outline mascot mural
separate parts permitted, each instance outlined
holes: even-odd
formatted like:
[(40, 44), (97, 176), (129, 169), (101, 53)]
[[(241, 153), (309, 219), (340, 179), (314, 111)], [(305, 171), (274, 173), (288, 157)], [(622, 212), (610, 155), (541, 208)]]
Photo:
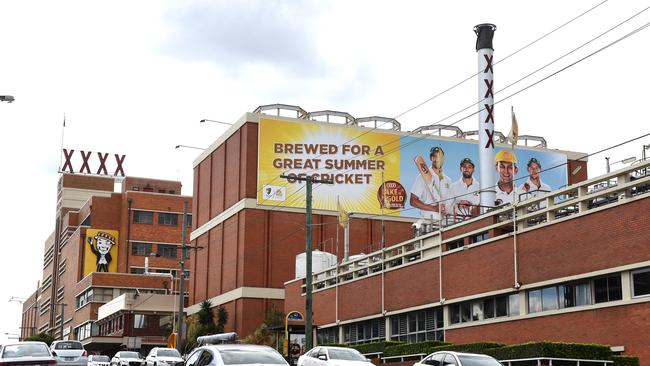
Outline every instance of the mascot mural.
[(86, 232), (86, 245), (84, 265), (84, 276), (92, 272), (116, 272), (117, 268), (118, 241), (119, 235), (119, 231), (96, 229), (88, 229)]

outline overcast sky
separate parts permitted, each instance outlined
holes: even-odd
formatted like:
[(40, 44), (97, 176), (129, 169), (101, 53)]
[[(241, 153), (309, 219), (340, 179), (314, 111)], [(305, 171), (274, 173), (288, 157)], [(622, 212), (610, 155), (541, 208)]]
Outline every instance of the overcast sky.
[[(183, 194), (192, 195), (192, 162), (199, 150), (173, 148), (179, 144), (207, 147), (227, 126), (198, 123), (203, 118), (232, 122), (261, 104), (282, 103), (298, 105), (308, 111), (330, 109), (348, 112), (356, 117), (375, 115), (394, 117), (477, 72), (474, 25), (487, 22), (496, 24), (494, 60), (499, 60), (603, 1), (485, 1), (481, 2), (385, 1), (194, 1), (172, 2), (142, 1), (0, 1), (0, 93), (16, 97), (14, 104), (0, 103), (0, 141), (3, 247), (0, 257), (0, 344), (7, 333), (19, 333), (21, 306), (8, 300), (11, 296), (28, 297), (41, 279), (44, 241), (53, 230), (64, 113), (67, 121), (62, 146), (76, 149), (126, 154), (124, 169), (127, 175), (182, 180)], [(550, 148), (589, 153), (650, 132), (648, 117), (650, 30), (645, 29), (496, 106), (496, 129), (508, 134), (510, 106), (514, 105), (522, 134), (545, 136)], [(649, 7), (647, 1), (609, 0), (579, 19), (495, 66), (495, 90), (501, 89)], [(477, 81), (473, 79), (398, 119), (405, 130), (434, 123), (452, 123), (476, 110), (472, 108), (448, 120), (441, 120), (477, 101)], [(543, 70), (495, 95), (495, 102), (522, 89), (650, 22), (650, 11), (645, 11), (626, 23)], [(650, 144), (649, 137), (590, 159), (589, 177), (605, 173), (605, 155), (617, 161), (632, 156), (640, 158), (642, 144)], [(474, 116), (456, 124), (463, 130), (477, 130), (478, 118)]]

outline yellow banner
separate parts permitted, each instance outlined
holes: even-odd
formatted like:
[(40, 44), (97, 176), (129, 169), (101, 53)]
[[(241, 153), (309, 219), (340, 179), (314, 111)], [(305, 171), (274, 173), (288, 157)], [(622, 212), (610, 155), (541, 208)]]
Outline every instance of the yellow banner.
[[(259, 128), (258, 191), (257, 200), (258, 204), (296, 207), (305, 207), (305, 183), (294, 179), (310, 176), (316, 179), (332, 181), (333, 184), (314, 184), (312, 205), (314, 209), (337, 211), (337, 199), (347, 212), (361, 212), (371, 214), (390, 214), (390, 210), (381, 208), (384, 202), (383, 181), (400, 182), (400, 149), (399, 135), (376, 131), (367, 131), (342, 125), (329, 125), (324, 123), (307, 121), (291, 121), (260, 117)], [(406, 200), (405, 192), (402, 188), (394, 200)], [(288, 175), (289, 179), (282, 179), (279, 175)]]
[(92, 229), (87, 229), (84, 254), (84, 277), (91, 272), (117, 272), (118, 250), (119, 232), (114, 230)]

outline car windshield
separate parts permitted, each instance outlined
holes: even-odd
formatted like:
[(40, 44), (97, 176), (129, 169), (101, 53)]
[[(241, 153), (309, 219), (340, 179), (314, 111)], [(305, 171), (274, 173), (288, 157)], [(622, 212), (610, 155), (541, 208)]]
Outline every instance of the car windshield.
[(101, 362), (109, 362), (110, 360), (108, 356), (100, 355), (96, 355), (92, 356), (92, 361)]
[(220, 355), (225, 365), (259, 364), (276, 364), (287, 365), (287, 363), (280, 354), (272, 350), (256, 349), (239, 350), (235, 349), (228, 349), (226, 350), (219, 350)]
[(173, 349), (159, 349), (157, 352), (157, 356), (160, 357), (181, 357), (180, 353), (177, 350)]
[(120, 352), (119, 357), (122, 358), (140, 358), (139, 354), (136, 352)]
[(54, 348), (57, 350), (79, 350), (83, 349), (82, 344), (79, 342), (58, 342), (60, 343), (56, 343)]
[(9, 345), (5, 346), (2, 354), (2, 358), (9, 358), (32, 357), (49, 357), (51, 356), (47, 347), (45, 344), (16, 344), (14, 345)]
[(353, 361), (366, 361), (366, 358), (357, 351), (352, 349), (337, 349), (329, 348), (328, 350), (330, 359), (333, 359)]
[(460, 361), (463, 366), (501, 366), (503, 365), (491, 357), (475, 355), (457, 355)]

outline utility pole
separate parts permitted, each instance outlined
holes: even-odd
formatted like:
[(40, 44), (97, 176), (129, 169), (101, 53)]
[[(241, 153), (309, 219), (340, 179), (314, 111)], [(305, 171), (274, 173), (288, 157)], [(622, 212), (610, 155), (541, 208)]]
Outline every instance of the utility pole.
[(311, 176), (301, 177), (283, 175), (279, 176), (290, 181), (302, 181), (306, 182), (306, 290), (305, 321), (305, 326), (306, 350), (313, 348), (312, 304), (312, 234), (312, 183), (329, 184), (334, 184), (334, 182), (332, 181), (316, 179)]
[(61, 313), (60, 328), (60, 332), (61, 340), (65, 339), (64, 338), (63, 332), (64, 330), (64, 310), (67, 305), (66, 303), (59, 303), (54, 305), (56, 305), (62, 306), (61, 307)]
[(182, 355), (182, 346), (184, 322), (184, 262), (186, 258), (186, 236), (187, 216), (188, 204), (186, 200), (183, 205), (182, 229), (181, 234), (181, 255), (179, 263), (180, 264), (179, 285), (179, 309), (178, 330), (178, 334), (176, 342), (176, 348)]

